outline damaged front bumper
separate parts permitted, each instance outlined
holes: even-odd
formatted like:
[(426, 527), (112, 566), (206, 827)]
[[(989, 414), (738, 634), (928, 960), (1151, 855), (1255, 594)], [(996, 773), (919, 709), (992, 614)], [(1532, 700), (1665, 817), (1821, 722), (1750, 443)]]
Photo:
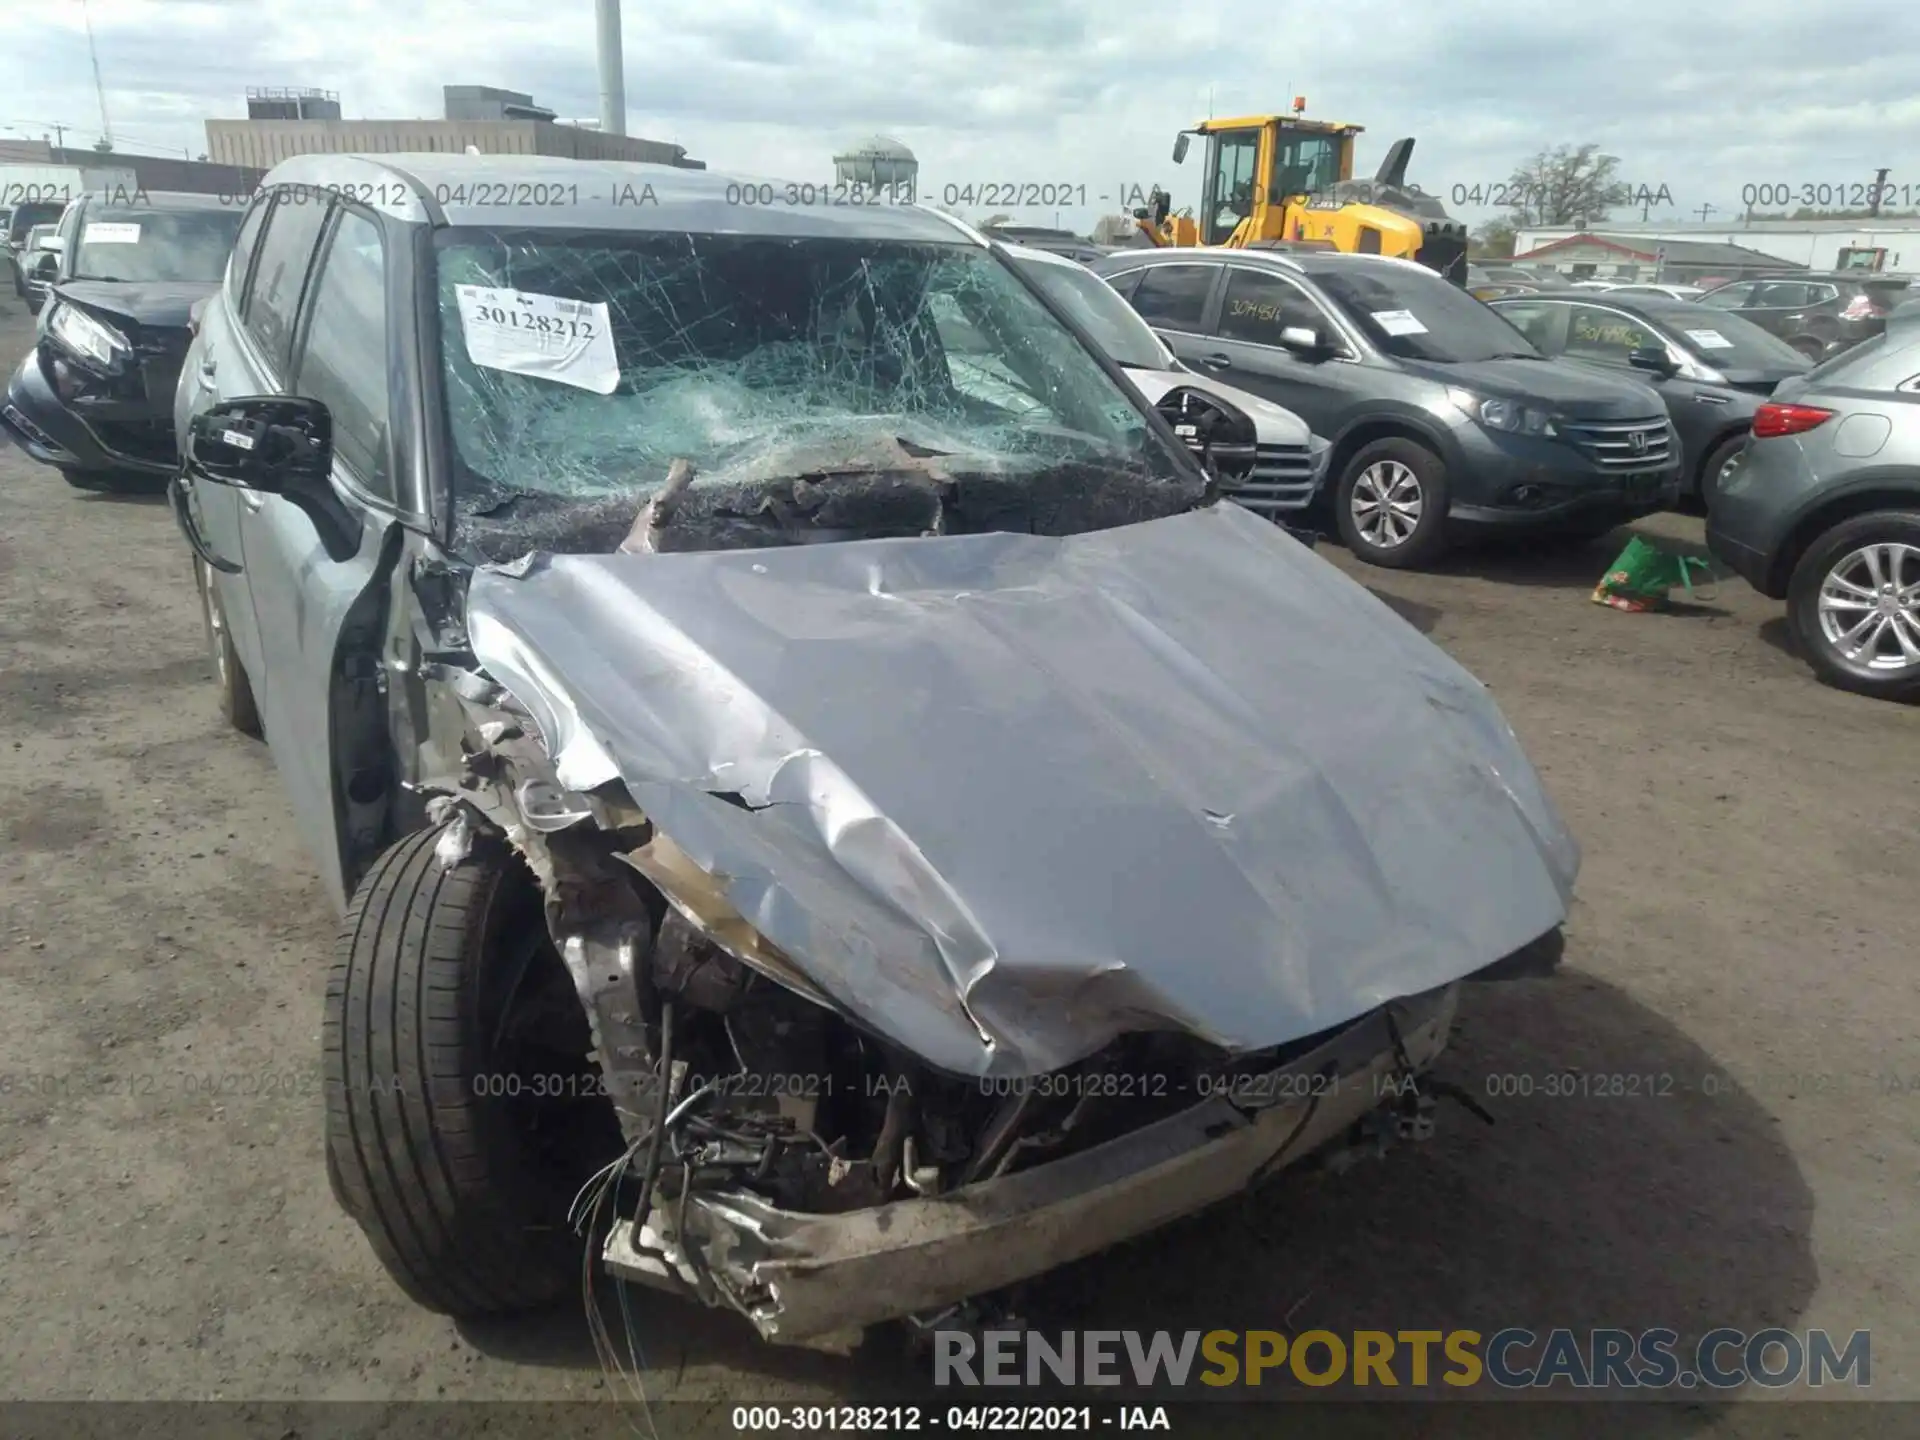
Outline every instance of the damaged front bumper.
[(739, 1309), (769, 1341), (796, 1343), (845, 1329), (918, 1315), (1016, 1283), (1139, 1235), (1240, 1192), (1319, 1149), (1411, 1090), (1409, 1076), (1425, 1070), (1447, 1043), (1457, 1008), (1457, 983), (1378, 1008), (1281, 1067), (1235, 1080), (1232, 1091), (1199, 1098), (1191, 1107), (1069, 1157), (948, 1192), (839, 1214), (814, 1214), (782, 1209), (748, 1192), (694, 1193), (654, 1208), (637, 1241), (630, 1220), (616, 1222), (603, 1248), (605, 1266), (624, 1278)]

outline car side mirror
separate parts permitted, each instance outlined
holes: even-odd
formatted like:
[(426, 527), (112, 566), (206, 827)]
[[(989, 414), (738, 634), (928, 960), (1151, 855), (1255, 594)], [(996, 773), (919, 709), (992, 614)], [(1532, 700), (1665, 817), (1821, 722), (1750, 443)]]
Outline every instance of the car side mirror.
[(62, 253), (64, 249), (64, 239), (57, 235), (46, 235), (41, 237), (36, 248), (42, 251), (51, 252), (56, 255)]
[(196, 478), (269, 494), (287, 495), (331, 484), (331, 416), (322, 403), (299, 397), (256, 396), (224, 401), (193, 417), (187, 442), (187, 465)]
[(34, 279), (48, 281), (58, 279), (59, 254), (43, 252), (34, 259), (31, 273)]
[(1325, 338), (1317, 330), (1307, 327), (1295, 326), (1282, 329), (1278, 337), (1280, 345), (1287, 350), (1303, 357), (1312, 358), (1326, 354), (1330, 348)]
[(298, 396), (249, 396), (223, 401), (192, 417), (185, 440), (184, 470), (187, 477), (287, 499), (310, 518), (331, 559), (344, 560), (358, 551), (360, 529), (356, 519), (344, 508), (332, 486), (331, 416), (324, 403)]
[(1630, 366), (1657, 374), (1663, 378), (1669, 378), (1678, 373), (1678, 368), (1664, 347), (1650, 346), (1633, 349), (1627, 358)]
[(1190, 136), (1187, 132), (1182, 132), (1177, 135), (1172, 152), (1172, 161), (1176, 164), (1183, 164), (1189, 148)]

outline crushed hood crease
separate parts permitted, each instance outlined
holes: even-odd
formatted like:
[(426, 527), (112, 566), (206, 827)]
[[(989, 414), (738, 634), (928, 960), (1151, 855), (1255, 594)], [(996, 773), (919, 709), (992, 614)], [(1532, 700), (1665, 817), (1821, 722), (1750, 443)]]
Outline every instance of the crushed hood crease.
[(535, 716), (569, 786), (587, 788), (619, 778), (662, 832), (720, 881), (732, 905), (854, 1019), (950, 1073), (985, 1076), (1041, 1074), (1085, 1058), (1124, 1032), (1178, 1029), (1233, 1050), (1261, 1050), (1342, 1024), (1385, 1002), (1459, 979), (1518, 949), (1564, 920), (1580, 854), (1502, 716), (1480, 683), (1378, 600), (1261, 517), (1227, 504), (1069, 537), (990, 533), (707, 552), (540, 556), (532, 565), (477, 571), (468, 594), (468, 627), (479, 662)]

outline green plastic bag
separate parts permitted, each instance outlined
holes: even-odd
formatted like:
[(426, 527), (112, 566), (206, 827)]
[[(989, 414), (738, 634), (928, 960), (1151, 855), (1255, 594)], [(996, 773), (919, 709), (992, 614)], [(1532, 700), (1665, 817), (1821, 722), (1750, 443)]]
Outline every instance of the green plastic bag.
[(1627, 611), (1642, 612), (1663, 608), (1668, 602), (1671, 590), (1677, 586), (1685, 588), (1690, 599), (1695, 599), (1691, 575), (1694, 568), (1711, 575), (1711, 566), (1701, 558), (1667, 552), (1636, 535), (1608, 568), (1591, 597), (1594, 602)]

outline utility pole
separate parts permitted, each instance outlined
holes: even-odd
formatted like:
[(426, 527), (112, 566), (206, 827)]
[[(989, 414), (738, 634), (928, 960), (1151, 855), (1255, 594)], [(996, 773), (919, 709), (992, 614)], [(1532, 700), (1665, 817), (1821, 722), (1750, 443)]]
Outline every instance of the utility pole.
[(86, 30), (102, 124), (101, 144), (94, 147), (103, 152), (112, 150), (112, 137), (95, 42), (86, 1), (82, 0), (83, 20)]
[(1702, 224), (1706, 222), (1708, 215), (1713, 212), (1716, 208), (1710, 204), (1703, 204), (1699, 210), (1700, 219)]

